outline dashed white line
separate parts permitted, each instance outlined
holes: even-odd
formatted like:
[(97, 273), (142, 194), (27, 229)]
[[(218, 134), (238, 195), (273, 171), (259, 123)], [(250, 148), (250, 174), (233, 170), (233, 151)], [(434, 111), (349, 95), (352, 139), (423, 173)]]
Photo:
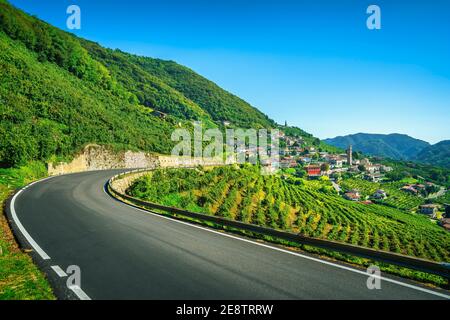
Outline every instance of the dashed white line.
[(65, 277), (67, 277), (67, 273), (63, 270), (57, 265), (53, 265), (55, 266), (51, 266), (51, 267), (56, 273), (60, 278)]
[(69, 289), (73, 291), (80, 300), (91, 300), (91, 299), (79, 286), (73, 285), (75, 286), (69, 286)]
[[(11, 201), (10, 208), (11, 214), (14, 221), (17, 226), (22, 234), (26, 239), (33, 249), (40, 255), (43, 260), (50, 260), (50, 257), (36, 242), (26, 230), (20, 221), (15, 210), (15, 201), (18, 196), (25, 190), (35, 184), (52, 178), (54, 177), (48, 177), (43, 179), (36, 181), (26, 186), (17, 192), (13, 197)], [(68, 288), (73, 291), (76, 296), (81, 300), (92, 300), (79, 286), (69, 286)], [(60, 267), (57, 265), (50, 266), (60, 278), (67, 277), (67, 273)]]

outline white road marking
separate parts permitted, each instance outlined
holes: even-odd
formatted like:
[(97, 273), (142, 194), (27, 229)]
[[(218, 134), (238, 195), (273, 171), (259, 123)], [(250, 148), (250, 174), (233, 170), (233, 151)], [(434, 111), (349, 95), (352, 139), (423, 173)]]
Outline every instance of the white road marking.
[(69, 286), (69, 289), (73, 291), (80, 300), (91, 300), (91, 299), (79, 286), (73, 285), (75, 286)]
[[(76, 296), (81, 300), (91, 300), (91, 298), (78, 286), (74, 285), (72, 286), (68, 286), (69, 289), (73, 291)], [(51, 266), (51, 267), (57, 274), (60, 278), (66, 277), (68, 276), (66, 272), (59, 267), (61, 266), (56, 265), (55, 266)]]
[(60, 278), (65, 277), (67, 277), (67, 273), (63, 270), (57, 265), (53, 266), (50, 267), (56, 272), (56, 273)]
[[(21, 192), (33, 184), (30, 184), (30, 185), (22, 189), (14, 195), (11, 202), (10, 207), (11, 214), (14, 221), (17, 226), (22, 234), (27, 240), (34, 250), (40, 255), (43, 260), (49, 260), (51, 259), (49, 255), (38, 245), (26, 230), (21, 223), (17, 215), (14, 207), (16, 198), (20, 195)], [(46, 180), (48, 179), (43, 179)]]
[[(33, 248), (41, 257), (44, 260), (49, 260), (51, 259), (41, 247), (40, 247), (26, 230), (20, 221), (16, 213), (15, 208), (15, 201), (19, 194), (28, 188), (37, 183), (45, 181), (56, 176), (51, 176), (31, 183), (26, 186), (17, 192), (14, 196), (11, 201), (10, 207), (12, 218), (22, 234)], [(74, 292), (77, 297), (81, 300), (92, 300), (79, 286), (69, 286), (68, 288)], [(58, 265), (50, 266), (60, 278), (68, 276), (66, 272), (59, 267)]]
[(246, 239), (235, 236), (225, 233), (203, 227), (190, 223), (182, 221), (136, 207), (127, 203), (121, 202), (128, 206), (151, 215), (165, 219), (213, 233), (223, 236), (263, 247), (285, 253), (320, 263), (338, 268), (356, 273), (363, 275), (367, 277), (378, 278), (384, 281), (388, 282), (412, 289), (430, 294), (441, 297), (446, 299), (450, 299), (450, 295), (449, 295), (424, 288), (416, 286), (411, 284), (405, 283), (392, 279), (374, 275), (370, 275), (364, 271), (355, 269), (323, 260), (316, 258), (291, 251)]

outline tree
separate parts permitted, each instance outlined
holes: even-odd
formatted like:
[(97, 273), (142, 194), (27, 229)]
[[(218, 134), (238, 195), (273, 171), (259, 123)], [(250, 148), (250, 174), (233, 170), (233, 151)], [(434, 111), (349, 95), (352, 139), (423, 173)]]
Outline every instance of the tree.
[(328, 172), (330, 168), (330, 165), (327, 163), (323, 163), (321, 166), (321, 171), (326, 172)]
[(296, 171), (295, 175), (300, 178), (302, 178), (306, 176), (307, 174), (307, 173), (302, 167), (298, 167), (297, 169), (296, 167)]

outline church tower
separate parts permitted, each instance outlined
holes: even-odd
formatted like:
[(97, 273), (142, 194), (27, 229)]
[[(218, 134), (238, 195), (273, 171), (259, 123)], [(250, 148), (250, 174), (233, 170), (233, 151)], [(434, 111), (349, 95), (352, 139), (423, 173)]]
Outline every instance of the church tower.
[(351, 166), (353, 162), (352, 159), (352, 145), (349, 145), (349, 147), (347, 151), (347, 161), (349, 166)]

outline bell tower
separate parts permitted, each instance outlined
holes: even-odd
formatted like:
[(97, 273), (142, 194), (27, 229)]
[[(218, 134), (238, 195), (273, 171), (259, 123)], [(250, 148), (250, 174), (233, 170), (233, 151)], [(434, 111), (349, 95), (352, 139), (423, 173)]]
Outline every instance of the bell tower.
[(347, 161), (349, 166), (351, 166), (353, 162), (352, 161), (352, 145), (349, 145), (349, 146), (347, 150)]

